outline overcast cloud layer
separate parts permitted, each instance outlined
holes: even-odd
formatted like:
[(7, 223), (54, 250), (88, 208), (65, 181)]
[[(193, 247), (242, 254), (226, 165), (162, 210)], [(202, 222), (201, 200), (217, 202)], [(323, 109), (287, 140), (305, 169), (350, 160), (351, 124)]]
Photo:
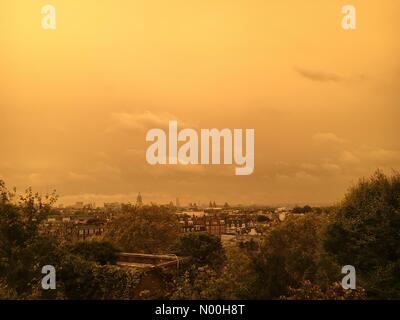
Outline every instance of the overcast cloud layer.
[[(181, 203), (215, 201), (219, 203), (331, 203), (340, 200), (348, 186), (379, 168), (388, 172), (400, 169), (400, 93), (399, 0), (374, 0), (352, 1), (358, 10), (358, 27), (356, 31), (343, 31), (340, 26), (342, 1), (247, 1), (119, 1), (118, 8), (113, 1), (52, 1), (58, 11), (58, 29), (52, 33), (40, 29), (40, 7), (37, 2), (8, 0), (0, 3), (0, 176), (8, 185), (23, 189), (29, 185), (42, 192), (58, 189), (61, 203), (86, 202), (134, 201), (140, 190), (145, 202), (169, 202), (179, 196)], [(175, 166), (153, 167), (146, 163), (146, 132), (151, 128), (166, 128), (169, 120), (177, 120), (179, 128), (255, 128), (255, 170), (252, 176), (234, 176), (234, 166)]]

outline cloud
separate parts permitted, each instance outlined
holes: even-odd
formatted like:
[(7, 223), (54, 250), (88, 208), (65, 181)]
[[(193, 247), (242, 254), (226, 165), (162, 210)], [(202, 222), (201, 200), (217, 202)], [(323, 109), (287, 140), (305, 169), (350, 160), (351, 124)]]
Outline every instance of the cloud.
[(31, 183), (36, 184), (37, 184), (41, 183), (42, 179), (42, 175), (39, 173), (31, 173), (28, 175), (28, 179)]
[(339, 144), (344, 142), (346, 141), (340, 138), (336, 135), (335, 134), (330, 132), (325, 132), (327, 133), (317, 133), (313, 135), (313, 140), (321, 144), (330, 143), (330, 144), (334, 143), (335, 144)]
[(67, 179), (73, 181), (83, 181), (90, 180), (90, 176), (86, 174), (78, 173), (71, 171), (67, 173)]
[(122, 173), (122, 172), (121, 168), (112, 165), (105, 162), (99, 162), (91, 165), (91, 166), (88, 170), (89, 173), (98, 177), (103, 178), (113, 178), (113, 179), (121, 177)]
[(368, 155), (371, 160), (380, 165), (388, 165), (395, 164), (399, 165), (400, 163), (400, 151), (396, 150), (390, 150), (381, 148), (377, 148), (377, 149), (370, 150)]
[(349, 151), (343, 151), (339, 157), (339, 160), (343, 163), (351, 165), (354, 164), (358, 164), (360, 163), (360, 159), (351, 152)]
[(318, 177), (315, 177), (312, 175), (304, 171), (298, 171), (300, 172), (296, 172), (295, 177), (300, 180), (303, 181), (309, 181), (313, 182), (319, 179), (316, 178)]
[(111, 115), (112, 125), (107, 130), (108, 132), (116, 129), (131, 130), (146, 130), (152, 128), (164, 128), (168, 126), (169, 121), (177, 120), (178, 126), (182, 127), (183, 126), (188, 128), (189, 124), (179, 119), (175, 115), (168, 113), (164, 113), (158, 114), (148, 111), (143, 112), (138, 112), (134, 113), (126, 112), (112, 112)]
[(322, 164), (321, 167), (324, 171), (330, 174), (336, 174), (340, 172), (341, 171), (341, 167), (339, 165), (332, 163), (324, 163), (326, 164)]
[(301, 168), (305, 170), (309, 170), (310, 171), (315, 170), (319, 167), (315, 164), (311, 163), (302, 163), (298, 166)]
[(111, 113), (111, 117), (114, 123), (118, 126), (122, 128), (129, 129), (145, 129), (151, 127), (157, 127), (164, 126), (168, 119), (167, 117), (162, 117), (153, 113), (149, 111), (142, 112), (144, 113), (139, 113), (115, 112)]
[(295, 67), (295, 71), (303, 77), (312, 81), (319, 82), (339, 82), (343, 80), (343, 77), (334, 73), (316, 71)]
[(314, 183), (318, 181), (318, 177), (304, 171), (298, 171), (291, 174), (279, 173), (275, 174), (275, 178), (279, 183), (288, 184), (293, 184), (301, 186), (306, 183), (308, 184), (310, 183)]

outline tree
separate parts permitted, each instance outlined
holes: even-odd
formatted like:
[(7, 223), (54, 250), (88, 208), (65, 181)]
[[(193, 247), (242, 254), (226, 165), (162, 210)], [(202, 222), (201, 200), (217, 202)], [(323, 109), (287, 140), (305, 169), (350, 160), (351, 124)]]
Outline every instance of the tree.
[(332, 222), (327, 228), (324, 240), (324, 248), (334, 256), (340, 265), (354, 265), (357, 271), (357, 281), (366, 289), (368, 297), (381, 298), (400, 298), (400, 177), (398, 173), (388, 177), (378, 170), (371, 178), (360, 180), (357, 185), (350, 189), (332, 217)]
[[(52, 205), (56, 199), (55, 193), (43, 197), (28, 188), (24, 194), (17, 196), (16, 191), (10, 192), (6, 187), (4, 182), (0, 180), (0, 299), (125, 299), (131, 299), (136, 297), (136, 288), (141, 278), (141, 270), (122, 269), (116, 266), (98, 264), (115, 263), (115, 249), (107, 242), (93, 242), (62, 245), (57, 239), (41, 234), (41, 223), (46, 216), (52, 212)], [(41, 285), (42, 275), (41, 270), (44, 265), (51, 265), (55, 267), (57, 276), (57, 290), (42, 290)]]
[(271, 220), (267, 217), (269, 216), (263, 215), (257, 215), (257, 222), (263, 223), (261, 222), (267, 222)]
[(192, 263), (197, 266), (203, 266), (208, 265), (211, 267), (218, 267), (224, 262), (225, 258), (225, 254), (222, 245), (221, 240), (217, 236), (211, 235), (207, 233), (200, 232), (198, 233), (189, 233), (184, 235), (180, 237), (176, 245), (176, 251), (178, 255), (187, 256), (191, 257)]
[(51, 207), (57, 198), (55, 193), (43, 197), (28, 188), (23, 195), (17, 196), (16, 191), (10, 192), (6, 187), (4, 182), (0, 180), (0, 193), (1, 197), (0, 206), (0, 280), (5, 282), (8, 292), (12, 292), (19, 297), (28, 297), (37, 285), (41, 276), (41, 267), (48, 264), (54, 264), (59, 260), (60, 254), (58, 243), (54, 238), (40, 234), (39, 231), (40, 224), (45, 217), (51, 213)]
[(92, 261), (88, 261), (77, 255), (66, 254), (65, 258), (57, 267), (57, 291), (61, 291), (64, 299), (82, 300), (105, 299), (132, 299), (136, 298), (136, 290), (141, 278), (142, 271), (134, 269), (125, 269), (110, 265), (99, 265)]
[(339, 282), (336, 282), (330, 285), (326, 290), (322, 290), (319, 285), (312, 284), (309, 280), (304, 280), (299, 288), (289, 288), (288, 296), (281, 297), (281, 299), (286, 300), (354, 300), (365, 299), (366, 295), (364, 289), (359, 287), (355, 290), (345, 290)]
[(105, 241), (83, 241), (67, 245), (66, 248), (70, 253), (80, 256), (86, 260), (96, 262), (102, 265), (111, 264), (116, 264), (117, 260), (117, 254), (118, 250), (109, 242)]
[(253, 257), (252, 266), (254, 277), (252, 287), (249, 298), (264, 299), (278, 298), (283, 295), (286, 295), (289, 287), (299, 287), (304, 280), (309, 280), (325, 286), (331, 283), (331, 279), (339, 273), (340, 269), (336, 267), (329, 257), (322, 252), (320, 241), (320, 233), (321, 227), (324, 223), (324, 218), (313, 214), (305, 216), (296, 216), (289, 219), (284, 222), (271, 231), (265, 240), (261, 248), (261, 252)]
[(135, 207), (129, 212), (111, 222), (106, 231), (104, 239), (112, 243), (122, 250), (130, 252), (145, 253), (166, 253), (170, 252), (172, 246), (178, 238), (179, 234), (179, 224), (177, 219), (168, 208), (151, 205), (153, 206)]
[(218, 269), (213, 268), (208, 265), (197, 266), (193, 265), (188, 269), (176, 274), (170, 281), (168, 298), (173, 299), (188, 299), (227, 300), (240, 299), (247, 296), (249, 289), (248, 287), (250, 283), (249, 279), (251, 276), (250, 259), (242, 250), (235, 248), (231, 248), (227, 250), (227, 257), (223, 265)]
[(312, 208), (308, 205), (303, 206), (305, 207), (301, 207), (297, 206), (292, 209), (292, 213), (307, 213), (312, 212)]

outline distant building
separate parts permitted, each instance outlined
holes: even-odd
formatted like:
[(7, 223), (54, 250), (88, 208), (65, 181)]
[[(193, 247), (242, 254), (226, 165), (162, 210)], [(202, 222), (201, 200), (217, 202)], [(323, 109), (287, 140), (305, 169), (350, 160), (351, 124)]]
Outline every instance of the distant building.
[(210, 234), (220, 236), (226, 232), (225, 220), (221, 219), (212, 217), (205, 217), (207, 216), (199, 217), (194, 216), (190, 217), (185, 217), (180, 219), (181, 233), (196, 232), (206, 232)]
[(139, 207), (143, 206), (143, 201), (140, 191), (139, 193), (136, 200), (136, 206), (140, 206)]
[(121, 209), (121, 204), (118, 202), (114, 202), (110, 203), (104, 203), (104, 208), (111, 211), (117, 211)]
[(95, 221), (91, 222), (87, 217), (81, 217), (78, 219), (73, 220), (69, 217), (50, 217), (39, 227), (42, 233), (55, 236), (68, 241), (81, 241), (97, 237), (102, 235), (105, 229), (105, 223), (100, 221), (96, 222)]
[(226, 232), (226, 229), (225, 222), (223, 219), (213, 218), (212, 219), (206, 220), (206, 231), (211, 234), (220, 236)]
[(76, 210), (80, 210), (83, 209), (84, 205), (84, 203), (82, 202), (76, 202), (75, 204), (71, 206), (72, 208)]
[(102, 223), (94, 223), (92, 224), (85, 224), (67, 225), (65, 229), (64, 230), (64, 236), (67, 240), (74, 241), (81, 241), (93, 238), (93, 237), (102, 235), (104, 231), (104, 224)]
[(175, 213), (180, 216), (199, 217), (202, 217), (206, 215), (205, 211), (199, 211), (195, 210), (197, 211), (180, 211)]
[(88, 203), (84, 205), (84, 209), (90, 210), (94, 210), (96, 209), (96, 205), (95, 202), (91, 202), (93, 203)]

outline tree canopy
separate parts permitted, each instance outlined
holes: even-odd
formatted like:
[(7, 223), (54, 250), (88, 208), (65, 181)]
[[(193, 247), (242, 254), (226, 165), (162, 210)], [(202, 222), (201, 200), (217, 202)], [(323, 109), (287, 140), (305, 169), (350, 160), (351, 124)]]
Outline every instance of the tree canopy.
[(198, 233), (189, 233), (184, 235), (180, 237), (176, 245), (176, 251), (178, 255), (187, 256), (191, 257), (192, 263), (197, 266), (201, 266), (208, 265), (212, 267), (215, 266), (220, 266), (225, 259), (225, 255), (224, 250), (222, 246), (221, 241), (218, 237), (204, 232), (200, 232)]
[[(55, 193), (42, 197), (28, 188), (23, 195), (17, 195), (15, 190), (10, 192), (0, 179), (0, 299), (53, 299), (57, 298), (68, 299), (132, 299), (136, 296), (135, 289), (140, 279), (140, 273), (136, 270), (126, 270), (113, 266), (100, 264), (115, 263), (115, 249), (107, 242), (90, 242), (64, 245), (56, 238), (42, 234), (40, 230), (40, 224), (46, 216), (52, 212), (52, 205), (57, 198)], [(53, 265), (57, 271), (57, 290), (42, 290), (40, 285), (43, 275), (40, 270), (46, 265)]]
[[(261, 248), (261, 252), (255, 255), (254, 254), (252, 268), (255, 276), (251, 298), (265, 299), (278, 298), (287, 293), (290, 286), (295, 287), (300, 285), (302, 281), (306, 280), (324, 282), (329, 282), (329, 276), (331, 275), (332, 267), (327, 261), (320, 249), (319, 232), (324, 220), (318, 215), (311, 215), (292, 217), (272, 230), (265, 240)], [(321, 274), (321, 267), (325, 262), (323, 271)]]
[(152, 205), (153, 206), (136, 207), (117, 218), (108, 225), (104, 238), (112, 243), (122, 250), (130, 252), (158, 254), (156, 253), (166, 253), (170, 252), (173, 245), (179, 237), (179, 224), (176, 216), (172, 214), (169, 208)]
[(87, 260), (96, 262), (102, 265), (111, 264), (116, 264), (117, 260), (117, 254), (118, 250), (109, 242), (105, 241), (80, 241), (82, 242), (73, 243), (66, 246), (68, 251), (73, 254), (78, 255)]
[(334, 256), (341, 265), (354, 265), (357, 271), (357, 277), (366, 289), (369, 297), (388, 298), (400, 298), (400, 175), (396, 173), (388, 177), (378, 170), (371, 178), (360, 180), (358, 184), (350, 189), (332, 217), (332, 222), (327, 228), (324, 241), (324, 248)]

